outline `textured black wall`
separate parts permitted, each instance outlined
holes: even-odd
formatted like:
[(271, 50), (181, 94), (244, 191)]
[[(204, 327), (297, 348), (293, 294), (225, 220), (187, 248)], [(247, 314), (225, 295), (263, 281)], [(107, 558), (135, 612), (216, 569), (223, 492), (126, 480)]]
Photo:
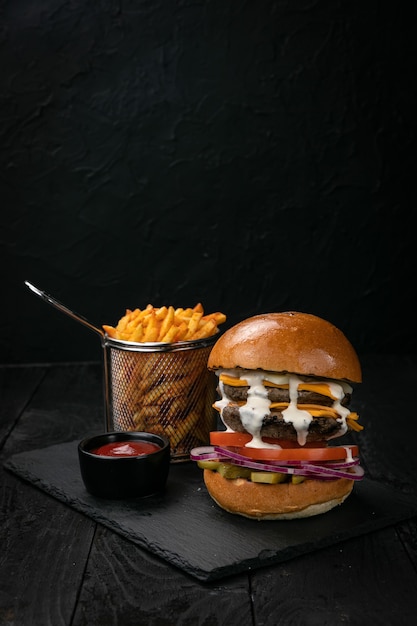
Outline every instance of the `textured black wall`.
[(201, 300), (207, 311), (223, 310), (230, 325), (250, 315), (266, 311), (296, 309), (320, 314), (342, 328), (360, 352), (416, 350), (416, 334), (407, 331), (415, 316), (412, 311), (414, 234), (409, 226), (415, 204), (416, 96), (415, 4), (411, 3), (328, 1), (223, 2), (206, 0), (162, 1), (0, 0), (0, 56), (2, 83), (0, 99), (0, 194), (2, 210), (0, 253), (2, 288), (0, 362), (19, 362), (99, 359), (99, 338), (33, 296), (22, 283), (26, 278), (97, 323), (116, 323), (126, 307), (169, 304), (188, 307)]

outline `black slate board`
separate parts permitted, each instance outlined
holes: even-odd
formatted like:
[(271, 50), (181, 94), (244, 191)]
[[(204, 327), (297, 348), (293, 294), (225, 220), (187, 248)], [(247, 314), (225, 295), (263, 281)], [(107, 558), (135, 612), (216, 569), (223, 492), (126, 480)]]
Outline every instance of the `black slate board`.
[(149, 498), (119, 501), (107, 501), (90, 496), (84, 487), (78, 465), (77, 441), (17, 454), (6, 460), (5, 468), (56, 498), (202, 581), (209, 581), (279, 562), (382, 528), (417, 515), (417, 502), (379, 483), (365, 479), (355, 485), (353, 493), (342, 505), (321, 516), (291, 521), (256, 521), (229, 514), (216, 506), (207, 493), (202, 478), (202, 473), (193, 462), (171, 465), (166, 492)]

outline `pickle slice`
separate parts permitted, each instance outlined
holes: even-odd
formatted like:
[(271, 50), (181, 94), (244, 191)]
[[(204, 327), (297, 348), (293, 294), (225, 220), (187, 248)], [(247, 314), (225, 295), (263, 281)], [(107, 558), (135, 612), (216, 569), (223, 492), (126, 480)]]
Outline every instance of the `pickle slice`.
[(251, 481), (253, 482), (271, 484), (276, 484), (281, 483), (286, 481), (286, 474), (277, 472), (259, 471), (252, 471), (250, 477)]
[(293, 484), (299, 484), (305, 481), (305, 477), (300, 475), (295, 475), (293, 474), (291, 478), (292, 485)]
[(223, 477), (228, 479), (241, 478), (250, 478), (251, 472), (249, 468), (237, 466), (232, 464), (224, 463), (220, 463), (217, 470)]
[(201, 460), (197, 461), (198, 468), (204, 469), (217, 470), (220, 464), (220, 462), (219, 461), (211, 460)]

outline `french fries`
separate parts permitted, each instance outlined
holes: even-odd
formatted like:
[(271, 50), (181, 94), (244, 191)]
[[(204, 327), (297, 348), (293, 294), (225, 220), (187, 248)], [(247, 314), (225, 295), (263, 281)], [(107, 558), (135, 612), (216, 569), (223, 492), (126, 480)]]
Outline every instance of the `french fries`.
[[(115, 430), (140, 430), (165, 435), (170, 439), (172, 459), (187, 459), (191, 448), (208, 443), (209, 433), (214, 427), (216, 418), (212, 405), (215, 399), (215, 382), (213, 373), (207, 370), (207, 360), (211, 347), (203, 344), (197, 347), (190, 343), (189, 349), (167, 345), (167, 350), (128, 350), (111, 347), (112, 418)], [(198, 303), (194, 307), (178, 308), (171, 306), (156, 307), (150, 304), (143, 309), (127, 310), (115, 326), (102, 324), (109, 338), (138, 343), (151, 342), (172, 344), (177, 342), (198, 340), (214, 336), (219, 330), (218, 326), (226, 321), (226, 315), (220, 312), (205, 314), (202, 304)]]
[(218, 326), (226, 321), (226, 315), (220, 312), (212, 313), (205, 315), (202, 304), (198, 303), (192, 308), (175, 308), (170, 306), (155, 307), (149, 303), (145, 309), (127, 309), (125, 315), (120, 319), (115, 327), (103, 323), (103, 328), (109, 337), (120, 340), (143, 343), (144, 342), (153, 342), (174, 343), (180, 341), (186, 341), (206, 338), (218, 333)]

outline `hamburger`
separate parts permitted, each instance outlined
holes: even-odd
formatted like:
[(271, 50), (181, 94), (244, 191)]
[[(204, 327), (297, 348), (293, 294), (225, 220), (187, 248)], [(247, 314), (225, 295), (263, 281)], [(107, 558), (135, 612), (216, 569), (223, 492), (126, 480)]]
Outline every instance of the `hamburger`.
[(358, 414), (349, 408), (354, 384), (362, 382), (361, 365), (354, 348), (342, 331), (331, 323), (315, 315), (293, 311), (257, 315), (244, 320), (229, 329), (217, 340), (210, 353), (207, 366), (218, 376), (218, 398), (213, 406), (219, 413), (224, 429), (210, 433), (210, 446), (192, 449), (190, 457), (203, 469), (204, 483), (212, 499), (222, 508), (231, 513), (260, 520), (304, 518), (327, 512), (344, 501), (351, 493), (355, 482), (363, 477), (357, 445), (336, 445), (338, 439), (350, 431), (359, 431), (363, 428), (358, 421)]

